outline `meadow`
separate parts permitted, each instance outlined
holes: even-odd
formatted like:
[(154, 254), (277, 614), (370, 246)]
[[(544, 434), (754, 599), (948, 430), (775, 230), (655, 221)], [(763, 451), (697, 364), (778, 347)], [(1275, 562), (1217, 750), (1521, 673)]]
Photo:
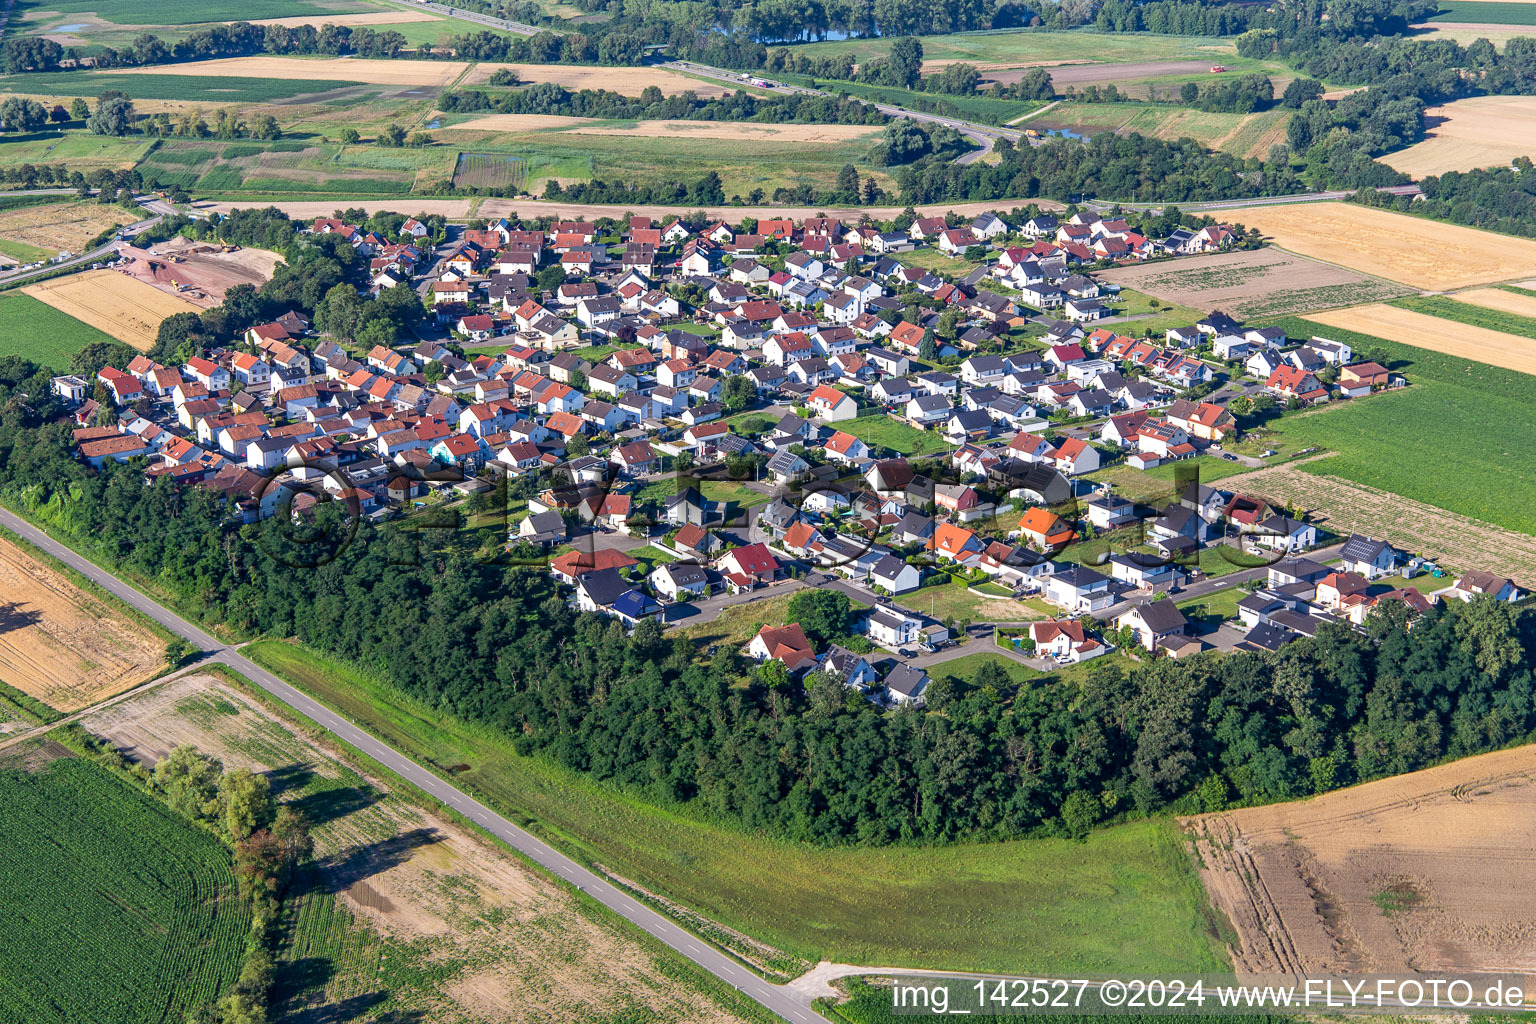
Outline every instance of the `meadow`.
[(1020, 126), (1065, 131), (1089, 137), (1107, 131), (1132, 132), (1171, 141), (1189, 137), (1207, 147), (1226, 151), (1238, 156), (1266, 156), (1271, 145), (1285, 140), (1285, 127), (1291, 115), (1289, 111), (1278, 109), (1248, 114), (1205, 112), (1168, 104), (1131, 102), (1101, 103), (1067, 100), (1020, 122)]
[(12, 291), (0, 293), (0, 321), (7, 325), (6, 340), (0, 346), (0, 351), (7, 355), (18, 355), (61, 372), (67, 372), (74, 355), (87, 345), (95, 342), (115, 340), (109, 336), (28, 295)]
[(437, 146), (418, 149), (385, 149), (364, 145), (350, 146), (314, 140), (289, 139), (271, 143), (200, 141), (165, 141), (139, 164), (139, 170), (162, 187), (178, 186), (202, 192), (227, 191), (357, 193), (377, 194), (410, 193), (417, 181), (445, 181), (451, 176), (458, 151)]
[(1528, 3), (1514, 2), (1498, 2), (1494, 0), (1442, 0), (1437, 5), (1437, 12), (1424, 20), (1432, 25), (1437, 22), (1474, 24), (1536, 26), (1536, 7)]
[(440, 143), (467, 151), (516, 155), (527, 163), (526, 188), (541, 194), (547, 179), (620, 181), (651, 185), (692, 183), (711, 169), (720, 175), (726, 195), (748, 196), (757, 187), (770, 194), (777, 188), (807, 184), (826, 189), (834, 188), (838, 173), (845, 164), (855, 164), (863, 174), (872, 174), (883, 188), (893, 188), (888, 174), (868, 169), (869, 142), (812, 143), (742, 139), (730, 143), (704, 142), (689, 143), (670, 138), (564, 133), (554, 136), (543, 132), (458, 134), (450, 127), (432, 132)]
[(152, 142), (139, 138), (122, 138), (96, 135), (80, 130), (50, 130), (22, 135), (7, 134), (0, 143), (0, 167), (16, 167), (22, 164), (67, 163), (69, 168), (87, 174), (98, 168), (125, 169), (134, 165), (151, 148)]
[(30, 73), (0, 77), (0, 90), (30, 96), (94, 98), (107, 90), (117, 90), (136, 100), (186, 100), (216, 103), (261, 103), (330, 90), (349, 83), (323, 79), (279, 79), (221, 75), (214, 77), (156, 73), (110, 74), (94, 72), (67, 71)]
[(930, 430), (921, 430), (904, 421), (893, 419), (882, 412), (861, 415), (854, 420), (838, 422), (837, 428), (860, 439), (872, 446), (885, 448), (903, 455), (912, 456), (930, 454), (950, 447), (938, 433)]
[(378, 10), (376, 6), (356, 0), (243, 0), (225, 3), (202, 0), (164, 0), (148, 5), (132, 0), (21, 0), (14, 12), (19, 17), (30, 11), (58, 12), (62, 14), (90, 14), (101, 20), (124, 25), (175, 25), (305, 16), (314, 18), (317, 24), (328, 14)]
[(559, 769), (546, 761), (517, 756), (508, 739), (407, 701), (396, 690), (320, 653), (282, 642), (260, 642), (245, 649), (251, 656), (408, 755), (432, 763), (469, 765), (454, 781), (575, 856), (658, 890), (688, 907), (804, 959), (981, 969), (1191, 971), (1220, 969), (1224, 961), (1188, 851), (1171, 822), (1158, 819), (1103, 829), (1081, 843), (1052, 839), (966, 844), (946, 847), (824, 848), (780, 842), (651, 805)]
[[(1234, 68), (1245, 68), (1259, 64), (1236, 56), (1233, 40), (1216, 37), (1182, 36), (1141, 33), (1101, 33), (1091, 29), (1056, 31), (1037, 29), (1014, 29), (921, 37), (925, 60), (1000, 64), (1038, 62), (1081, 62), (1087, 59), (1095, 63), (1138, 62), (1221, 58), (1221, 63)], [(851, 52), (860, 61), (889, 54), (891, 39), (873, 38), (800, 44), (795, 50), (812, 56)]]
[(238, 897), (228, 854), (212, 834), (198, 829), (89, 761), (67, 756), (26, 770), (0, 769), (0, 820), (5, 821), (5, 842), (0, 845), (0, 905), (6, 907), (4, 941), (0, 943), (0, 1023), (49, 1024), (93, 1020), (138, 1024), (184, 1021), (190, 1010), (224, 992), (234, 980), (250, 923), (249, 905)]
[(1536, 533), (1536, 512), (1527, 500), (1536, 477), (1536, 448), (1518, 441), (1536, 431), (1536, 380), (1517, 371), (1445, 355), (1301, 319), (1278, 320), (1292, 338), (1319, 335), (1352, 344), (1357, 358), (1373, 358), (1406, 375), (1412, 386), (1400, 392), (1333, 404), (1320, 411), (1288, 416), (1266, 425), (1266, 430), (1297, 446), (1320, 446), (1335, 453), (1300, 466), (1310, 473), (1336, 476), (1523, 533)]

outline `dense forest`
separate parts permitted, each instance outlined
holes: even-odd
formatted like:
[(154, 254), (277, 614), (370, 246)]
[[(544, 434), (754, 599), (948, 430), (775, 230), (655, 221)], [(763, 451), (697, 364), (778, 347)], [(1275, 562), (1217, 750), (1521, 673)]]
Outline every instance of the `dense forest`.
[[(628, 637), (614, 621), (573, 611), (546, 572), (477, 561), (457, 533), (443, 538), (364, 524), (351, 544), (316, 569), (283, 568), (307, 563), (284, 518), (229, 528), (205, 491), (144, 484), (137, 467), (109, 465), (97, 475), (73, 459), (42, 369), (14, 357), (0, 358), (0, 495), (105, 562), (154, 580), (205, 622), (271, 636), (293, 636), (374, 670), (429, 706), (506, 732), (521, 750), (710, 818), (805, 841), (872, 844), (1081, 832), (1116, 817), (1299, 796), (1527, 739), (1536, 725), (1529, 615), (1493, 601), (1438, 606), (1405, 631), (1400, 604), (1370, 620), (1365, 633), (1330, 626), (1275, 653), (1147, 662), (1128, 671), (1106, 662), (1072, 684), (1039, 683), (1014, 691), (1003, 672), (986, 668), (959, 686), (933, 684), (930, 709), (884, 713), (817, 672), (801, 683), (723, 653), (706, 665), (692, 645), (645, 624)], [(821, 641), (847, 633), (847, 603), (815, 590), (799, 621)]]

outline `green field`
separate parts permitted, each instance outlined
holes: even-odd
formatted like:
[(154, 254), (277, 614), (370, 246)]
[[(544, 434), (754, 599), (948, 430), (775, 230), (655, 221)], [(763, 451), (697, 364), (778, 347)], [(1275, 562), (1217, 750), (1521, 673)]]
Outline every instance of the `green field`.
[(149, 150), (151, 143), (144, 139), (101, 136), (81, 130), (62, 131), (51, 130), (18, 136), (9, 134), (0, 138), (0, 166), (11, 167), (26, 164), (66, 163), (70, 170), (80, 170), (83, 174), (102, 167), (117, 169), (130, 167)]
[(1407, 376), (1412, 386), (1402, 391), (1350, 402), (1333, 403), (1317, 412), (1285, 417), (1265, 427), (1292, 447), (1321, 446), (1337, 454), (1304, 464), (1307, 471), (1340, 477), (1521, 532), (1536, 533), (1536, 512), (1526, 500), (1536, 479), (1536, 447), (1515, 441), (1536, 431), (1536, 379), (1516, 371), (1456, 358), (1292, 317), (1275, 322), (1294, 337), (1322, 336), (1351, 343), (1358, 358), (1375, 358)]
[(4, 906), (5, 941), (0, 944), (0, 1016), (2, 1024), (73, 1024), (84, 1020), (137, 1024), (183, 1021), (191, 1009), (221, 994), (234, 981), (250, 924), (249, 904), (239, 899), (227, 852), (216, 839), (88, 761), (67, 756), (31, 770), (0, 770), (0, 821), (4, 822), (4, 842), (0, 842), (0, 906)]
[(834, 424), (835, 428), (859, 438), (871, 446), (882, 447), (907, 456), (930, 454), (952, 447), (942, 436), (932, 430), (921, 430), (905, 422), (893, 419), (881, 412), (862, 415), (854, 419)]
[[(1233, 40), (1215, 37), (1161, 35), (1146, 33), (1101, 33), (1091, 29), (1056, 31), (1036, 29), (1007, 30), (921, 37), (925, 59), (982, 62), (1080, 61), (1086, 59), (1101, 63), (1220, 59), (1228, 67), (1258, 66), (1256, 62), (1236, 57)], [(873, 38), (803, 44), (794, 49), (808, 55), (825, 55), (851, 51), (859, 61), (889, 54), (891, 39)]]
[(208, 102), (261, 103), (330, 90), (342, 85), (359, 84), (329, 80), (288, 80), (232, 76), (208, 77), (152, 73), (112, 74), (79, 71), (31, 73), (0, 77), (0, 90), (31, 96), (68, 97), (80, 96), (91, 99), (108, 90), (120, 91), (134, 99), (197, 100)]
[(1536, 339), (1536, 318), (1461, 302), (1447, 296), (1405, 296), (1389, 304), (1413, 311), (1477, 327)]
[(1102, 830), (1083, 842), (1039, 840), (965, 844), (947, 847), (823, 848), (783, 842), (710, 824), (630, 798), (536, 759), (518, 757), (504, 738), (410, 703), (396, 692), (315, 651), (267, 640), (245, 648), (248, 654), (410, 756), (470, 765), (454, 781), (559, 844), (568, 853), (653, 887), (693, 909), (806, 959), (976, 969), (1191, 971), (1222, 969), (1223, 959), (1206, 916), (1206, 900), (1183, 842), (1167, 821), (1148, 821)]
[[(125, 25), (175, 25), (304, 16), (311, 16), (320, 24), (326, 14), (375, 11), (380, 8), (357, 0), (326, 0), (322, 3), (309, 0), (245, 0), (227, 5), (199, 0), (164, 0), (148, 5), (131, 0), (22, 0), (16, 6), (13, 17), (19, 18), (31, 12), (46, 11), (69, 15), (92, 14), (102, 20)], [(47, 19), (43, 24), (52, 25), (55, 20), (69, 19)]]
[(0, 355), (18, 355), (61, 372), (67, 371), (74, 355), (88, 344), (101, 341), (115, 341), (111, 337), (19, 291), (0, 292), (0, 322), (7, 324), (4, 338), (0, 342)]
[(881, 171), (871, 171), (868, 157), (875, 134), (867, 141), (816, 143), (740, 139), (731, 141), (693, 142), (671, 138), (535, 132), (485, 134), (456, 132), (449, 126), (431, 133), (443, 143), (468, 151), (513, 154), (527, 162), (525, 177), (529, 191), (541, 195), (546, 179), (622, 181), (647, 185), (691, 183), (711, 169), (720, 174), (726, 194), (747, 196), (757, 187), (770, 194), (777, 188), (810, 185), (825, 189), (834, 188), (839, 170), (849, 162), (890, 190), (891, 179)]
[(139, 171), (163, 187), (178, 186), (201, 193), (225, 191), (386, 194), (410, 192), (418, 179), (445, 181), (451, 174), (457, 151), (444, 148), (402, 149), (291, 139), (274, 142), (166, 141), (139, 163)]
[(1530, 5), (1522, 3), (1490, 2), (1459, 2), (1455, 0), (1442, 0), (1438, 4), (1438, 12), (1425, 20), (1431, 24), (1438, 22), (1501, 25), (1525, 25), (1536, 26), (1536, 10)]

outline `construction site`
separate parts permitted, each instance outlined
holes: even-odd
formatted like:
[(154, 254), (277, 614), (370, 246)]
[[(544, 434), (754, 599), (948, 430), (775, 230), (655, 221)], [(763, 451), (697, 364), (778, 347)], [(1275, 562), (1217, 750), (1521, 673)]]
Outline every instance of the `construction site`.
[(174, 238), (145, 250), (123, 242), (117, 248), (124, 261), (116, 268), (121, 272), (202, 308), (212, 307), (222, 302), (228, 289), (241, 283), (259, 287), (272, 276), (273, 269), (280, 260), (278, 254), (264, 250)]

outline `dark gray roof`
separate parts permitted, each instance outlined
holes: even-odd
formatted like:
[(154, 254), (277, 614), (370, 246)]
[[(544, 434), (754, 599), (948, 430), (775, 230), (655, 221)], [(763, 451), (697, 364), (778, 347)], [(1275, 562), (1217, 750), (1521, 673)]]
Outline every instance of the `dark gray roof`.
[(917, 697), (926, 686), (928, 679), (926, 673), (919, 669), (904, 664), (896, 667), (885, 679), (885, 686), (893, 692), (911, 698)]
[(1138, 611), (1149, 629), (1156, 633), (1169, 633), (1176, 632), (1187, 627), (1187, 620), (1170, 599), (1138, 602), (1132, 610)]
[(1384, 541), (1377, 540), (1353, 533), (1344, 543), (1340, 552), (1341, 558), (1346, 561), (1368, 562), (1374, 562), (1382, 550), (1391, 547)]

